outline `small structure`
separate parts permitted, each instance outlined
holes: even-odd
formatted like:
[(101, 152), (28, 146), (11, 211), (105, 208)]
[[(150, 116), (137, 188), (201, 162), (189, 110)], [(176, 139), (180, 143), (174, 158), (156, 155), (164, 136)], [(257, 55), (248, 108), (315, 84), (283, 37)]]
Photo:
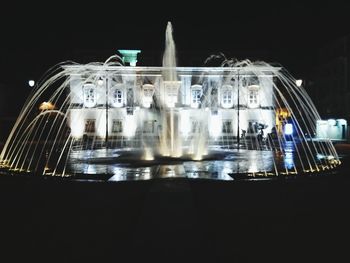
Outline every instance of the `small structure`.
[(137, 60), (137, 54), (142, 52), (140, 51), (142, 50), (118, 50), (118, 52), (122, 55), (122, 59), (124, 63), (129, 63), (130, 66), (136, 66)]
[(328, 120), (318, 120), (316, 124), (316, 138), (320, 139), (341, 140), (347, 140), (347, 121), (344, 119), (330, 119)]

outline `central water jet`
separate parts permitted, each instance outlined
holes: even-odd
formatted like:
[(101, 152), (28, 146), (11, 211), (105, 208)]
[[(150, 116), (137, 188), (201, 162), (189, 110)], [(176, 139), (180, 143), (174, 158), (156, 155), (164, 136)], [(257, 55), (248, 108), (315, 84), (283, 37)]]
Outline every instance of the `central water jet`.
[(163, 109), (164, 115), (162, 118), (162, 126), (164, 130), (162, 134), (160, 151), (163, 156), (169, 156), (177, 158), (182, 156), (182, 151), (181, 138), (179, 132), (179, 125), (180, 117), (178, 111), (175, 111), (174, 108), (178, 101), (179, 90), (181, 86), (181, 81), (178, 81), (178, 78), (176, 68), (176, 52), (175, 43), (173, 37), (173, 30), (171, 22), (168, 22), (165, 35), (165, 50), (163, 56), (163, 69), (162, 73), (163, 85)]

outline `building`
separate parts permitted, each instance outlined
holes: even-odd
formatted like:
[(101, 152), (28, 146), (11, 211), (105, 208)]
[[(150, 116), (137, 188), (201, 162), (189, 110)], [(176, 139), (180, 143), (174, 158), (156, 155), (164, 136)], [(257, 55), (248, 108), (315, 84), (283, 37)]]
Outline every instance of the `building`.
[[(267, 135), (275, 125), (275, 110), (273, 100), (273, 90), (274, 72), (280, 68), (250, 66), (239, 68), (208, 67), (204, 68), (182, 67), (167, 69), (160, 67), (142, 67), (132, 66), (126, 67), (114, 66), (74, 65), (64, 67), (69, 72), (70, 104), (68, 111), (69, 124), (72, 136), (77, 141), (90, 139), (96, 142), (107, 143), (116, 147), (148, 147), (167, 148), (163, 152), (176, 156), (181, 155), (183, 148), (196, 147), (201, 144), (210, 145), (224, 144), (233, 145), (241, 135), (255, 137), (263, 128)], [(174, 70), (177, 77), (176, 81), (166, 81), (167, 70)]]

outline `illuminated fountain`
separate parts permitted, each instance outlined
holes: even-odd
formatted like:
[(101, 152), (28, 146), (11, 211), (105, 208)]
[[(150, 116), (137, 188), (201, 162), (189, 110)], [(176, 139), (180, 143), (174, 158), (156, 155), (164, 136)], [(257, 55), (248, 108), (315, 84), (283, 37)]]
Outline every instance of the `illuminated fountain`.
[[(296, 85), (296, 81), (284, 68), (263, 62), (257, 62), (229, 60), (221, 56), (222, 64), (217, 67), (177, 67), (172, 27), (168, 22), (166, 33), (166, 42), (162, 67), (138, 67), (133, 60), (140, 51), (121, 50), (121, 54), (128, 55), (127, 59), (115, 55), (103, 63), (92, 63), (84, 65), (72, 63), (63, 63), (51, 69), (42, 81), (37, 84), (24, 106), (9, 136), (0, 156), (2, 173), (62, 176), (83, 176), (89, 174), (108, 174), (113, 180), (140, 179), (177, 176), (228, 179), (242, 173), (251, 176), (272, 176), (302, 174), (326, 171), (340, 164), (337, 154), (330, 140), (314, 138), (316, 123), (320, 118), (314, 105), (304, 89)], [(125, 66), (123, 62), (129, 62), (131, 66)]]

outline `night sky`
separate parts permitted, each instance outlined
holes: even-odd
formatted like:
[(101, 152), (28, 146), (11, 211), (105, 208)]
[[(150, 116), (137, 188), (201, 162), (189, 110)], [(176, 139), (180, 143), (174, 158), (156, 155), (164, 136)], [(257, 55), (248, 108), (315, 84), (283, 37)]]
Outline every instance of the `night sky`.
[(151, 64), (159, 65), (161, 61), (161, 53), (164, 48), (164, 35), (167, 21), (172, 21), (177, 48), (179, 65), (186, 66), (194, 64), (189, 54), (202, 58), (218, 52), (223, 52), (229, 57), (248, 58), (254, 60), (258, 59), (270, 62), (279, 62), (287, 68), (297, 77), (302, 77), (312, 65), (316, 63), (316, 50), (331, 40), (350, 34), (349, 26), (350, 8), (339, 4), (320, 4), (316, 5), (282, 2), (271, 4), (265, 2), (260, 4), (231, 2), (226, 3), (204, 4), (189, 7), (179, 3), (170, 2), (159, 6), (142, 5), (127, 3), (122, 5), (119, 3), (114, 7), (104, 4), (93, 3), (93, 5), (75, 6), (71, 4), (47, 4), (43, 6), (28, 6), (3, 8), (0, 22), (2, 35), (0, 45), (1, 89), (3, 94), (0, 102), (1, 116), (15, 116), (30, 90), (27, 83), (28, 79), (39, 79), (48, 68), (62, 61), (71, 60), (81, 63), (96, 61), (103, 61), (115, 53), (117, 49), (142, 49), (139, 65), (146, 65), (142, 58), (155, 56)]

